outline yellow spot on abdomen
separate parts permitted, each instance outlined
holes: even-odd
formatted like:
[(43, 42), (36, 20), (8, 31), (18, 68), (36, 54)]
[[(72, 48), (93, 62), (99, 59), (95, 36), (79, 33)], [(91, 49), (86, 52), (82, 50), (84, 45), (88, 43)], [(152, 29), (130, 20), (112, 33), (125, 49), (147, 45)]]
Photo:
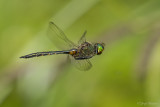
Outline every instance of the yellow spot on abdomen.
[(71, 50), (69, 54), (72, 55), (76, 54), (76, 52), (77, 51), (73, 50), (72, 51)]

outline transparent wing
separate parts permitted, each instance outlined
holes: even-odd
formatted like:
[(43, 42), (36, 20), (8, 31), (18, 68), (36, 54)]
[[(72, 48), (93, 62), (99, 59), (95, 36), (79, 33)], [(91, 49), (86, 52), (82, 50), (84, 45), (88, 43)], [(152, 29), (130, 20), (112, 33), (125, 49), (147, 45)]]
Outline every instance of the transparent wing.
[(82, 43), (86, 42), (86, 40), (85, 36), (87, 32), (88, 31), (85, 31), (78, 42), (78, 44), (82, 44)]
[(64, 33), (55, 23), (51, 22), (49, 23), (49, 27), (47, 33), (47, 34), (51, 40), (52, 40), (55, 45), (56, 46), (60, 49), (67, 49), (72, 48), (76, 46), (73, 42), (68, 39)]
[(70, 56), (68, 57), (70, 57), (70, 61), (72, 65), (73, 65), (78, 69), (82, 71), (86, 71), (90, 69), (91, 69), (92, 65), (90, 61), (88, 59), (82, 60), (75, 60), (74, 57)]

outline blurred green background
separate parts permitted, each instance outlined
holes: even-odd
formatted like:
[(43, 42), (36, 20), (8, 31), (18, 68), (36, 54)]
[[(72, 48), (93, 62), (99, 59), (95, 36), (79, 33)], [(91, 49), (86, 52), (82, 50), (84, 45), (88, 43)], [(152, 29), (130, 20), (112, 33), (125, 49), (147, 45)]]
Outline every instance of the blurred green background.
[[(87, 0), (9, 0), (0, 0), (0, 107), (143, 107), (160, 107), (160, 38), (160, 0)], [(61, 28), (62, 28), (68, 37), (70, 39), (76, 43), (86, 29), (88, 31), (86, 37), (88, 41), (95, 42), (103, 42), (106, 44), (104, 53), (91, 59), (93, 66), (90, 70), (86, 72), (80, 71), (66, 63), (65, 55), (59, 55), (34, 58), (26, 60), (24, 59), (19, 59), (20, 56), (35, 52), (54, 50), (58, 50), (51, 40), (47, 37), (46, 33), (49, 21), (53, 21)]]

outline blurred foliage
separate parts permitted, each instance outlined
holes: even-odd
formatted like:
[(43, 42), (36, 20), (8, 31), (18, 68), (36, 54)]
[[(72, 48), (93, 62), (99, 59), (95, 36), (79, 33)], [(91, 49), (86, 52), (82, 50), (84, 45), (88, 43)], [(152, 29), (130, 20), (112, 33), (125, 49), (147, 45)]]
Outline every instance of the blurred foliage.
[[(21, 0), (0, 0), (0, 83), (0, 107), (139, 107), (143, 106), (148, 107), (159, 107), (160, 105), (160, 56), (160, 39), (160, 1), (156, 0), (138, 0), (130, 1), (124, 0), (73, 0)], [(80, 71), (66, 63), (65, 55), (46, 56), (46, 57), (35, 58), (27, 60), (19, 59), (20, 56), (30, 53), (51, 50), (57, 50), (55, 47), (46, 35), (46, 32), (49, 21), (55, 22), (58, 26), (64, 30), (69, 39), (70, 39), (76, 43), (86, 29), (88, 32), (86, 37), (88, 41), (95, 42), (103, 42), (106, 44), (104, 53), (91, 59), (93, 65), (92, 69), (86, 72)]]

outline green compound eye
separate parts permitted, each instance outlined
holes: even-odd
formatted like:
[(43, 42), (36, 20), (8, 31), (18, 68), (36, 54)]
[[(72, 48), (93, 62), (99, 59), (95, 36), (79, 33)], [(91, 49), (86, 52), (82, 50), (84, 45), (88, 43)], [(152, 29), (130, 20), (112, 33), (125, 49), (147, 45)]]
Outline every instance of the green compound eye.
[(99, 55), (103, 52), (104, 48), (103, 45), (98, 43), (97, 46), (97, 55)]

